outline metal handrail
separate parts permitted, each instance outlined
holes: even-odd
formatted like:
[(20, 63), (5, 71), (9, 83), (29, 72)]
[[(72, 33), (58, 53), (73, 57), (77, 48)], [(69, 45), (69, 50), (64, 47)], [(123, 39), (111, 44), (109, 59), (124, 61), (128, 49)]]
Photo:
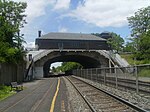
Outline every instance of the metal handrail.
[(32, 59), (31, 63), (30, 63), (28, 68), (27, 69), (25, 76), (25, 81), (27, 79), (29, 72), (34, 63), (34, 60)]

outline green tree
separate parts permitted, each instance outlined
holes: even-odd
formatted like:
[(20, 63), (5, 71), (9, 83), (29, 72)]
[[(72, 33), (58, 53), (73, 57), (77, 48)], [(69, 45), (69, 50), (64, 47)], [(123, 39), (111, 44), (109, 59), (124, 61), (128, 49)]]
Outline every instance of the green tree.
[(96, 36), (101, 37), (101, 34), (99, 33), (91, 33), (91, 34)]
[(133, 16), (127, 18), (129, 23), (129, 27), (132, 29), (131, 34), (132, 36), (137, 38), (142, 34), (150, 30), (150, 6), (147, 6), (149, 7), (139, 9), (137, 12), (135, 12)]
[[(22, 28), (26, 23), (25, 19), (26, 15), (24, 13), (27, 6), (27, 4), (23, 2), (16, 2), (8, 0), (0, 0), (0, 46), (3, 46), (0, 49), (0, 61), (3, 62), (16, 62), (20, 60), (18, 59), (23, 59), (23, 52), (24, 54), (22, 47), (22, 43), (25, 42), (23, 38), (23, 35), (19, 35), (20, 28)], [(17, 57), (19, 58), (16, 58)]]
[(52, 70), (52, 72), (56, 72), (56, 69), (53, 65)]
[(124, 52), (128, 52), (133, 53), (135, 51), (134, 44), (133, 42), (127, 42), (124, 47), (123, 50)]
[(140, 50), (138, 52), (136, 57), (142, 60), (147, 60), (148, 62), (148, 59), (150, 64), (150, 29), (149, 31), (142, 34), (140, 38), (139, 46)]
[[(119, 35), (113, 32), (112, 32), (110, 33), (109, 33), (112, 38), (109, 38), (107, 41), (108, 44), (110, 44), (112, 49), (115, 50), (116, 50), (117, 54), (118, 52), (123, 50), (124, 39)], [(99, 33), (91, 33), (91, 34), (96, 36), (101, 37), (101, 34)]]
[(135, 50), (134, 52), (134, 56), (137, 58), (135, 59), (142, 60), (147, 60), (147, 57), (149, 60), (149, 47), (150, 49), (149, 43), (150, 39), (149, 41), (150, 35), (149, 37), (150, 27), (150, 6), (147, 6), (149, 7), (139, 9), (137, 12), (135, 12), (134, 16), (128, 17), (129, 26), (131, 29), (131, 36), (133, 37), (133, 41), (132, 41), (134, 45)]
[(83, 68), (82, 67), (82, 65), (78, 63), (74, 62), (63, 62), (61, 66), (60, 68), (59, 66), (59, 70), (63, 71), (61, 72), (69, 71), (75, 69)]
[(113, 37), (108, 39), (108, 45), (109, 43), (114, 51), (115, 49), (117, 53), (123, 50), (124, 39), (119, 35), (115, 33), (112, 32), (111, 35)]

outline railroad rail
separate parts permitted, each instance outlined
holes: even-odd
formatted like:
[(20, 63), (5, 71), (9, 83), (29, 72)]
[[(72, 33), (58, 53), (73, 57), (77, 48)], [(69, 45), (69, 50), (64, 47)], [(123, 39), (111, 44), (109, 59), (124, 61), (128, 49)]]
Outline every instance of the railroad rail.
[(75, 88), (79, 93), (87, 104), (91, 110), (93, 112), (124, 112), (147, 112), (147, 111), (133, 104), (132, 104), (129, 102), (116, 96), (109, 93), (94, 86), (89, 84), (90, 83), (85, 82), (82, 80), (69, 76), (71, 77), (67, 77), (67, 78), (70, 82)]

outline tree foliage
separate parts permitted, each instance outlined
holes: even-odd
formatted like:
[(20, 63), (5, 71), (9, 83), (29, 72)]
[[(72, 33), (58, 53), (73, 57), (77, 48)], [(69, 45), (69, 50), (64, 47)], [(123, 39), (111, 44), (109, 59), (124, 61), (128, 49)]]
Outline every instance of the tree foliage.
[(137, 58), (135, 59), (142, 60), (150, 60), (150, 54), (149, 56), (150, 46), (150, 6), (148, 6), (148, 7), (140, 9), (136, 12), (135, 12), (134, 16), (128, 17), (129, 27), (130, 25), (131, 31), (131, 36), (133, 37), (132, 41), (134, 49), (136, 50), (133, 52), (135, 57)]
[(135, 52), (134, 43), (135, 42), (127, 42), (124, 47), (123, 50), (123, 52), (127, 52), (131, 53)]
[(140, 36), (139, 47), (140, 48), (137, 52), (136, 57), (141, 60), (149, 60), (149, 64), (150, 62), (150, 29), (149, 31), (144, 33)]
[(112, 32), (111, 35), (113, 37), (108, 39), (108, 45), (109, 43), (114, 51), (115, 49), (118, 54), (118, 52), (123, 50), (124, 39), (119, 35), (115, 33)]
[(26, 23), (25, 19), (26, 15), (24, 13), (27, 6), (27, 4), (23, 2), (16, 2), (8, 0), (0, 0), (0, 61), (3, 62), (15, 62), (19, 61), (20, 57), (21, 59), (23, 55), (22, 43), (25, 42), (22, 35), (19, 34), (20, 28), (22, 28)]
[(129, 27), (132, 29), (131, 34), (134, 38), (135, 37), (139, 38), (137, 37), (144, 33), (150, 30), (150, 6), (147, 6), (149, 7), (139, 9), (133, 16), (127, 18), (129, 23)]
[(57, 72), (57, 69), (53, 66), (52, 68), (52, 72)]
[[(124, 39), (119, 35), (113, 32), (111, 32), (110, 35), (112, 38), (109, 38), (107, 41), (107, 42), (111, 47), (114, 51), (115, 49), (118, 54), (118, 52), (123, 50)], [(101, 37), (101, 34), (99, 33), (93, 33), (91, 34), (99, 37)]]
[(101, 34), (99, 33), (91, 33), (91, 34), (96, 36), (101, 37)]
[(74, 69), (77, 69), (82, 68), (82, 65), (78, 63), (74, 62), (63, 62), (62, 65), (57, 68), (57, 71), (66, 72), (66, 71), (70, 71)]

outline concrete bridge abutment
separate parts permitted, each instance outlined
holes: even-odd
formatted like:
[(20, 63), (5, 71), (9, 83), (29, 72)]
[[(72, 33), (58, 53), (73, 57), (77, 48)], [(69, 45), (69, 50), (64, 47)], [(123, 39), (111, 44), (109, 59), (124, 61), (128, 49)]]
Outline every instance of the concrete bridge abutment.
[(43, 70), (43, 66), (35, 66), (35, 70), (34, 74), (35, 72), (34, 77), (37, 79), (45, 77), (44, 76)]
[(50, 65), (55, 62), (75, 62), (79, 63), (85, 68), (96, 68), (109, 67), (109, 60), (99, 53), (95, 51), (60, 51), (62, 52), (58, 51), (54, 51), (52, 52), (51, 52), (37, 61), (36, 61), (34, 65), (35, 65), (35, 78), (38, 78), (47, 77), (49, 72)]

